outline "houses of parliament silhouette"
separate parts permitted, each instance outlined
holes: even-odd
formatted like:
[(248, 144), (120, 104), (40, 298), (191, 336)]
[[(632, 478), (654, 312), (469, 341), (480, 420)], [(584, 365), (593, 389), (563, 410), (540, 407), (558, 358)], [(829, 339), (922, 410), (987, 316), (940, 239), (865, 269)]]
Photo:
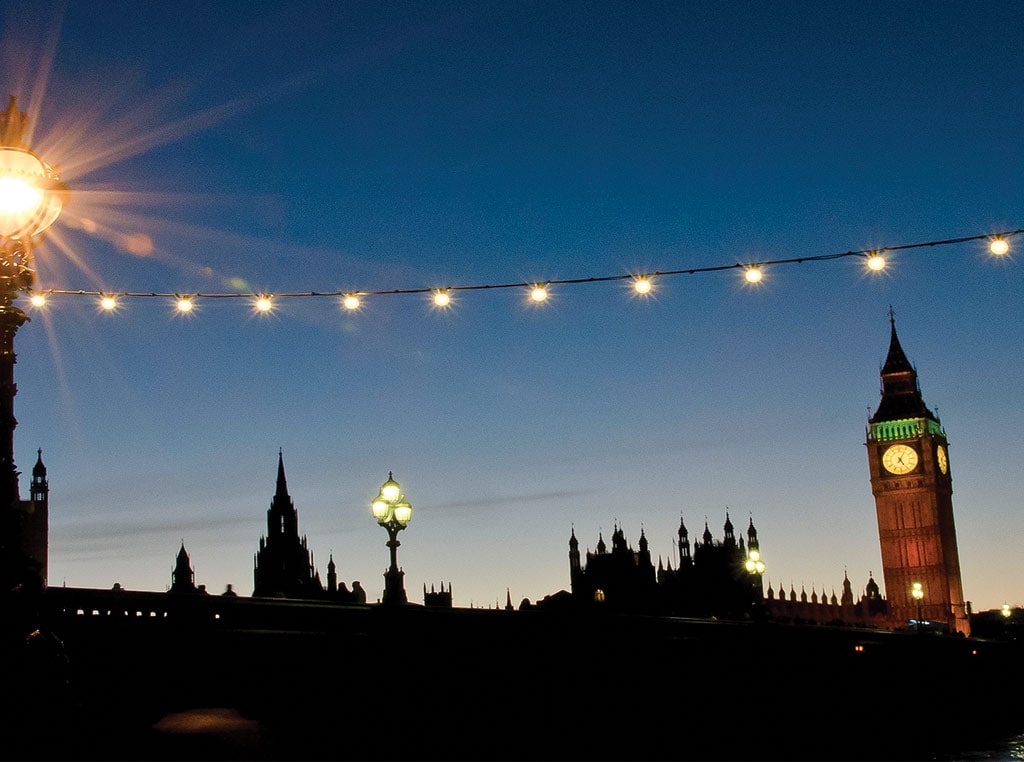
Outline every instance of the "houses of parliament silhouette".
[[(915, 371), (900, 343), (890, 309), (890, 343), (881, 374), (881, 400), (867, 424), (865, 441), (879, 534), (885, 597), (871, 574), (858, 596), (846, 574), (835, 593), (765, 587), (753, 515), (738, 533), (727, 510), (721, 539), (715, 539), (706, 519), (701, 536), (693, 540), (681, 516), (673, 562), (654, 560), (642, 529), (635, 551), (616, 522), (607, 545), (600, 531), (594, 551), (581, 552), (575, 526), (568, 536), (569, 589), (500, 609), (454, 608), (450, 588), (423, 590), (422, 604), (369, 603), (360, 581), (342, 582), (332, 555), (324, 583), (299, 528), (298, 513), (288, 492), (283, 453), (279, 451), (275, 489), (253, 560), (253, 595), (210, 594), (197, 582), (184, 540), (176, 553), (166, 592), (50, 587), (45, 580), (49, 488), (41, 451), (32, 472), (31, 494), (4, 517), (3, 568), (8, 617), (4, 653), (9, 689), (1, 709), (0, 741), (22, 758), (169, 758), (204, 755), (275, 759), (776, 758), (926, 758), (1023, 725), (1012, 708), (994, 698), (993, 683), (1024, 678), (1024, 660), (1013, 639), (980, 639), (971, 633), (972, 613), (963, 595), (953, 516), (949, 445), (939, 418), (925, 405)], [(189, 747), (159, 731), (161, 717), (210, 706), (233, 708), (259, 728), (245, 748)], [(866, 730), (913, 710), (918, 722), (891, 739)], [(740, 708), (768, 698), (779, 714)], [(679, 737), (680, 718), (699, 732)], [(836, 733), (835, 719), (858, 733)]]

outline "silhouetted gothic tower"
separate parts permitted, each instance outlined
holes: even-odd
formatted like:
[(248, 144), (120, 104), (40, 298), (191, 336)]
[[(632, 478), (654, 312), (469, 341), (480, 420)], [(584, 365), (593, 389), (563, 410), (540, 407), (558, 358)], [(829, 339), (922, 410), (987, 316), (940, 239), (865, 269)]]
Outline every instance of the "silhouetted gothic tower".
[(970, 635), (969, 619), (964, 600), (953, 513), (951, 479), (947, 437), (937, 416), (926, 407), (919, 387), (917, 373), (908, 360), (897, 337), (893, 313), (890, 308), (891, 337), (888, 354), (881, 370), (881, 402), (868, 422), (866, 442), (872, 489), (875, 499), (885, 590), (894, 622), (905, 622), (918, 616), (919, 602), (912, 597), (912, 585), (918, 581), (924, 588), (919, 610), (923, 618), (948, 624), (951, 629)]
[(172, 570), (172, 584), (170, 588), (170, 592), (175, 593), (190, 593), (199, 592), (195, 584), (195, 577), (189, 556), (182, 541), (181, 546), (175, 560), (175, 565)]
[(306, 538), (299, 536), (297, 512), (288, 493), (283, 462), (283, 454), (279, 452), (279, 459), (276, 489), (267, 517), (268, 526), (266, 536), (260, 538), (259, 548), (254, 560), (254, 597), (267, 596), (297, 598), (316, 598), (323, 592), (323, 586), (312, 562)]

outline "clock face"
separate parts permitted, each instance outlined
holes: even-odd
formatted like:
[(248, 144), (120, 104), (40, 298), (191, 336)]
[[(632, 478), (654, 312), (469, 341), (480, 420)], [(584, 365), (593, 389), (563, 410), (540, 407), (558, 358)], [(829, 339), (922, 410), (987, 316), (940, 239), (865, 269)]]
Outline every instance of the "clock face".
[(891, 473), (899, 475), (908, 473), (912, 471), (916, 468), (918, 461), (918, 456), (916, 451), (912, 448), (903, 444), (896, 444), (891, 446), (883, 453), (882, 460), (883, 466)]
[(948, 458), (945, 449), (942, 445), (938, 445), (936, 453), (937, 461), (940, 470), (942, 474), (946, 474), (948, 471)]

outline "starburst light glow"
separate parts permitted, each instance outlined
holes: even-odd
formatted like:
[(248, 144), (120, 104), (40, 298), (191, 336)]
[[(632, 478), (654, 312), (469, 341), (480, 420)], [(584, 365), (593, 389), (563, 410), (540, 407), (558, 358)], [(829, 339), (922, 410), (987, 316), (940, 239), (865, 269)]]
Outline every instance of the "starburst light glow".
[(41, 190), (23, 179), (15, 177), (1, 177), (0, 182), (0, 215), (11, 216), (34, 212), (42, 202), (43, 194)]
[(530, 298), (533, 303), (544, 303), (548, 298), (549, 294), (547, 288), (544, 286), (537, 284), (532, 287), (530, 293)]
[(880, 271), (884, 269), (886, 265), (886, 259), (878, 252), (874, 252), (869, 255), (866, 261), (867, 268), (873, 271)]
[(100, 299), (99, 305), (102, 310), (109, 312), (115, 310), (117, 306), (117, 300), (113, 296), (107, 295), (103, 295)]
[(747, 282), (752, 284), (759, 283), (762, 279), (763, 275), (761, 270), (758, 266), (754, 265), (746, 268), (744, 272), (744, 277)]
[(358, 309), (360, 305), (360, 298), (354, 294), (346, 294), (342, 301), (342, 306), (347, 310), (352, 311)]
[(179, 297), (176, 302), (176, 310), (181, 313), (187, 313), (192, 311), (194, 306), (193, 300), (189, 297)]
[(447, 290), (440, 289), (433, 292), (433, 302), (435, 306), (443, 308), (450, 306), (451, 298)]
[(33, 293), (30, 297), (30, 302), (32, 306), (37, 308), (45, 306), (46, 302), (46, 299), (44, 295), (39, 293)]
[(633, 281), (633, 288), (636, 293), (642, 295), (647, 295), (651, 293), (653, 287), (650, 279), (646, 276), (637, 276)]
[(269, 313), (273, 308), (273, 303), (271, 297), (264, 295), (258, 295), (253, 304), (255, 310), (260, 313)]
[(1005, 255), (1009, 249), (1009, 245), (1005, 239), (997, 236), (998, 237), (993, 238), (989, 246), (990, 251), (993, 255), (1000, 256)]

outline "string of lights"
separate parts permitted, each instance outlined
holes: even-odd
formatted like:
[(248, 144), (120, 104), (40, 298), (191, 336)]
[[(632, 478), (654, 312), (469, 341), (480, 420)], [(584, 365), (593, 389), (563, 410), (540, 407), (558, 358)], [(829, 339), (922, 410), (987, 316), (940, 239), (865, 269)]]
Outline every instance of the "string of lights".
[(1009, 254), (1009, 240), (1023, 232), (1024, 228), (997, 233), (988, 233), (957, 238), (914, 243), (838, 253), (670, 270), (529, 282), (517, 282), (394, 289), (346, 290), (295, 292), (248, 292), (214, 293), (102, 291), (55, 289), (37, 289), (27, 292), (31, 305), (38, 308), (46, 305), (50, 296), (95, 297), (101, 310), (116, 311), (120, 299), (152, 298), (173, 300), (176, 311), (190, 313), (198, 300), (240, 299), (248, 300), (256, 312), (271, 312), (277, 299), (332, 297), (340, 300), (343, 309), (358, 310), (364, 298), (392, 295), (429, 294), (435, 307), (445, 308), (451, 305), (453, 295), (459, 292), (513, 289), (524, 289), (532, 302), (541, 303), (547, 300), (552, 286), (619, 281), (631, 281), (634, 292), (642, 296), (653, 294), (655, 280), (671, 276), (704, 274), (731, 270), (739, 272), (748, 283), (755, 284), (761, 281), (766, 268), (792, 264), (832, 261), (851, 257), (862, 258), (868, 271), (881, 272), (886, 268), (889, 254), (904, 250), (939, 247), (978, 241), (986, 241), (992, 257), (1003, 257)]

